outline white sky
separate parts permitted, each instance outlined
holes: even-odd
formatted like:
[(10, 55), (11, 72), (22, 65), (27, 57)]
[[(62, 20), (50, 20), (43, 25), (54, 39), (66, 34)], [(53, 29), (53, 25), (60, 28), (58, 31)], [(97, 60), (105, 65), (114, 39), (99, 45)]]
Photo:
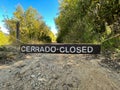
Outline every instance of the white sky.
[(5, 28), (4, 23), (0, 22), (0, 26), (2, 31), (7, 34), (9, 34), (8, 30)]

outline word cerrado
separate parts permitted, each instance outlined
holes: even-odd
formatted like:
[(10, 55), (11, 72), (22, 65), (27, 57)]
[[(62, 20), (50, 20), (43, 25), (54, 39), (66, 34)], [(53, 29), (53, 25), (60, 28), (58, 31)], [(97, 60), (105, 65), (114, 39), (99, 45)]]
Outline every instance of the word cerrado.
[(64, 45), (66, 44), (62, 45), (54, 45), (48, 44), (50, 45), (46, 44), (48, 45), (23, 45), (20, 47), (20, 51), (23, 53), (54, 53), (69, 54), (99, 54), (100, 52), (100, 48), (97, 44), (96, 46), (94, 45), (70, 45), (72, 44), (68, 45), (70, 44)]

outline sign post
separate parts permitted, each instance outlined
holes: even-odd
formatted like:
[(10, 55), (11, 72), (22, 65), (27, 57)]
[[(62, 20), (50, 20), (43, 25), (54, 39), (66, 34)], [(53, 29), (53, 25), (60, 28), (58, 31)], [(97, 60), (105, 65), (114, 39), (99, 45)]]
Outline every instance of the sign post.
[(20, 37), (19, 38), (20, 34), (20, 30), (19, 29), (20, 25), (19, 20), (16, 24), (16, 35), (17, 43), (19, 43)]

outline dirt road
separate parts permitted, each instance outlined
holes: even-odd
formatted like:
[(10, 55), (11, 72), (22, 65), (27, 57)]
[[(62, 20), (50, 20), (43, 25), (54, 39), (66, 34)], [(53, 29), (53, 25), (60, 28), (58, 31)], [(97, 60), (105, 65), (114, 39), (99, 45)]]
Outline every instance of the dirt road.
[(103, 57), (99, 58), (87, 57), (84, 55), (65, 55), (43, 54), (39, 54), (35, 55), (36, 54), (32, 55), (28, 55), (27, 54), (26, 59), (19, 61), (11, 65), (4, 65), (0, 66), (0, 90), (120, 90), (120, 73), (118, 73), (116, 72), (103, 67), (99, 64), (102, 58)]

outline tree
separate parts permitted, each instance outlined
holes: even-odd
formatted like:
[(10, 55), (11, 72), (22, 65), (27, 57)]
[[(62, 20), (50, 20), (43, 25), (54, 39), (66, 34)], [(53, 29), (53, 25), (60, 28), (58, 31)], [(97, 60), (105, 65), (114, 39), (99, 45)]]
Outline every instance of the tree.
[(59, 15), (55, 20), (58, 30), (57, 42), (70, 43), (91, 43), (102, 44), (102, 45), (105, 50), (106, 46), (110, 49), (111, 49), (111, 47), (114, 49), (119, 47), (120, 43), (120, 35), (119, 37), (120, 31), (120, 8), (119, 0), (73, 0), (61, 0), (60, 4)]
[[(16, 30), (16, 22), (19, 21), (20, 23), (20, 38), (21, 42), (25, 43), (29, 43), (34, 41), (41, 42), (41, 41), (45, 42), (49, 41), (50, 43), (52, 40), (51, 41), (52, 36), (51, 38), (50, 33), (52, 33), (48, 27), (42, 19), (42, 17), (33, 7), (29, 7), (25, 12), (21, 5), (18, 5), (15, 12), (14, 11), (14, 16), (10, 19), (5, 20), (6, 25), (10, 32), (10, 35), (12, 39), (10, 39), (14, 42), (15, 42)], [(49, 38), (50, 40), (48, 40), (48, 36)]]

